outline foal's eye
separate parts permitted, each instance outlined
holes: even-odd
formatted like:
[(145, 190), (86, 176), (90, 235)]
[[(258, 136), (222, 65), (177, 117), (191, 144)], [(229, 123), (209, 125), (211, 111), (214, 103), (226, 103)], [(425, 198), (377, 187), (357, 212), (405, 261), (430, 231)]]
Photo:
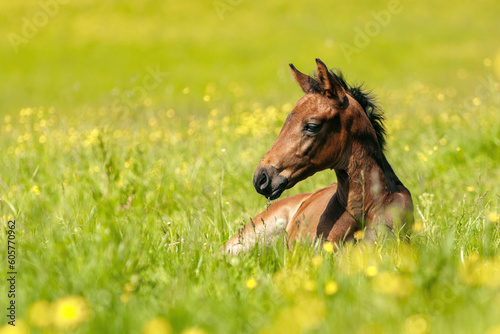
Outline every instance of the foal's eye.
[(321, 129), (322, 128), (322, 124), (314, 123), (306, 123), (308, 124), (304, 125), (304, 131), (314, 134), (318, 133)]

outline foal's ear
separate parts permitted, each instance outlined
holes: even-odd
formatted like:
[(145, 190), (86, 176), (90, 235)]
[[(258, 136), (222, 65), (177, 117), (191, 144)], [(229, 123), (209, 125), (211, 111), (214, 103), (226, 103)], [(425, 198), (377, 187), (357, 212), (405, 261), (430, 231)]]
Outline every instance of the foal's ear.
[(338, 101), (340, 105), (343, 105), (346, 98), (346, 92), (342, 86), (337, 80), (328, 70), (325, 64), (321, 60), (317, 58), (316, 60), (317, 66), (317, 75), (321, 88), (326, 92), (329, 97), (334, 99)]
[(304, 92), (305, 93), (309, 93), (312, 89), (313, 84), (314, 86), (315, 79), (303, 73), (302, 73), (295, 68), (293, 64), (289, 64), (291, 71), (292, 76), (294, 80), (298, 83)]

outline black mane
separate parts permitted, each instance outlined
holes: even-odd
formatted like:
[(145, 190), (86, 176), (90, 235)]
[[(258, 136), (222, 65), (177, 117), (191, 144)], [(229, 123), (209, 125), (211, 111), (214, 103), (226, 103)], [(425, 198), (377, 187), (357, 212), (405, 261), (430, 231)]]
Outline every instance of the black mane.
[[(350, 86), (346, 81), (341, 71), (339, 70), (334, 71), (330, 70), (330, 74), (335, 78), (346, 91), (349, 94), (361, 105), (368, 117), (374, 129), (381, 149), (384, 150), (386, 142), (385, 138), (386, 134), (386, 129), (384, 123), (385, 117), (380, 107), (376, 103), (376, 99), (371, 92), (363, 89), (363, 84)], [(311, 85), (313, 92), (320, 93), (321, 89), (318, 80), (314, 80), (316, 84)]]

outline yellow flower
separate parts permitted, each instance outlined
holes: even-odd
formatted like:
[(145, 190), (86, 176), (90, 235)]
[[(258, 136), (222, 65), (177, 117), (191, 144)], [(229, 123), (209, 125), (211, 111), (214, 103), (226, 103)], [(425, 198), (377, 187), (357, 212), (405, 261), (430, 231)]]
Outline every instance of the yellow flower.
[(500, 257), (495, 258), (481, 259), (477, 253), (472, 253), (465, 261), (464, 265), (461, 269), (460, 274), (461, 279), (466, 283), (473, 286), (479, 285), (483, 285), (494, 289), (500, 287)]
[(402, 275), (395, 274), (390, 272), (383, 272), (373, 279), (373, 287), (375, 291), (381, 294), (392, 295), (400, 298), (405, 297), (409, 295), (413, 292), (413, 283), (409, 277)]
[(417, 155), (419, 159), (425, 162), (428, 161), (428, 157), (424, 154), (421, 152), (417, 152)]
[(124, 163), (124, 167), (127, 169), (133, 164), (134, 160), (132, 157), (130, 158)]
[(303, 286), (304, 290), (311, 292), (315, 291), (317, 287), (317, 285), (315, 281), (310, 279), (308, 279), (304, 281)]
[(404, 150), (408, 152), (410, 149), (409, 145), (405, 145), (404, 148)]
[(415, 221), (413, 225), (412, 226), (412, 231), (415, 233), (419, 233), (423, 231), (424, 227), (423, 228), (423, 223), (420, 221)]
[(355, 240), (360, 241), (364, 239), (364, 231), (360, 230), (359, 230), (355, 232), (354, 235)]
[(182, 331), (181, 334), (203, 334), (207, 333), (202, 329), (197, 327), (190, 327), (192, 328), (188, 328)]
[(353, 275), (359, 273), (365, 273), (368, 266), (377, 266), (380, 261), (380, 258), (378, 252), (373, 244), (363, 244), (354, 245), (351, 249), (347, 248), (342, 251), (337, 262), (340, 270), (345, 273), (349, 275)]
[(331, 254), (334, 252), (334, 245), (330, 242), (325, 242), (323, 245), (323, 250), (328, 253)]
[(492, 327), (487, 330), (485, 334), (500, 334), (500, 325), (499, 325)]
[(26, 324), (21, 320), (16, 320), (15, 325), (15, 326), (9, 325), (11, 324), (6, 324), (1, 327), (0, 328), (0, 334), (29, 334), (30, 332), (29, 326)]
[(473, 253), (470, 253), (467, 260), (469, 261), (467, 262), (472, 262), (470, 263), (477, 262), (480, 258), (480, 257), (479, 253), (475, 252), (471, 252)]
[(28, 310), (28, 319), (31, 325), (38, 327), (45, 327), (49, 326), (52, 322), (53, 309), (51, 303), (45, 300), (40, 300), (31, 305)]
[(339, 286), (338, 288), (338, 283), (334, 280), (330, 280), (325, 284), (324, 291), (325, 294), (330, 296), (335, 294), (338, 292)]
[(152, 116), (154, 117), (150, 117), (148, 121), (149, 126), (152, 127), (156, 127), (158, 125), (158, 121), (156, 117)]
[(425, 316), (420, 314), (416, 314), (409, 317), (405, 320), (404, 325), (404, 333), (407, 334), (423, 334), (428, 333), (430, 329), (430, 325), (429, 322)]
[(127, 304), (131, 299), (131, 295), (128, 293), (122, 293), (120, 296), (120, 301), (125, 304)]
[(469, 186), (465, 189), (469, 192), (473, 192), (475, 189), (473, 186)]
[(322, 256), (318, 255), (315, 255), (312, 259), (311, 261), (313, 268), (317, 269), (321, 267), (323, 263), (323, 259)]
[(248, 279), (247, 279), (245, 284), (248, 289), (255, 289), (257, 287), (258, 283), (258, 281), (254, 278), (253, 277)]
[(100, 135), (100, 130), (98, 128), (94, 128), (91, 132), (89, 136), (89, 137), (93, 139), (97, 139)]
[(378, 272), (378, 268), (376, 266), (372, 265), (371, 265), (366, 268), (365, 273), (367, 277), (372, 277), (376, 276)]
[(320, 326), (324, 322), (326, 314), (326, 306), (323, 301), (322, 301), (317, 298), (301, 298), (295, 305), (280, 310), (277, 316), (271, 325), (262, 329), (258, 332), (259, 334), (284, 333), (300, 333), (307, 332)]
[[(295, 325), (299, 332), (303, 332), (318, 327), (324, 321), (326, 314), (326, 307), (323, 301), (316, 298), (309, 299), (305, 299), (301, 300), (293, 307), (289, 309), (285, 309), (282, 311), (277, 320), (281, 323), (287, 322), (291, 325)], [(283, 331), (287, 333), (291, 331)], [(291, 332), (296, 332), (292, 330)]]
[(75, 328), (83, 322), (89, 319), (91, 314), (91, 309), (86, 299), (80, 296), (66, 296), (55, 301), (53, 306), (54, 316), (54, 323), (58, 328), (65, 329), (71, 329)]
[(34, 185), (31, 189), (31, 192), (35, 194), (37, 196), (41, 195), (40, 194), (40, 190), (38, 185)]
[(134, 291), (135, 291), (135, 285), (133, 283), (129, 282), (128, 282), (124, 285), (123, 289), (126, 293), (130, 293)]
[(172, 333), (172, 329), (170, 324), (165, 318), (161, 317), (155, 317), (147, 322), (143, 328), (142, 334), (170, 334)]
[(500, 215), (496, 212), (490, 212), (487, 216), (488, 221), (491, 223), (498, 223), (500, 219)]
[(174, 109), (171, 109), (167, 110), (166, 114), (168, 118), (173, 118), (175, 115), (175, 111)]

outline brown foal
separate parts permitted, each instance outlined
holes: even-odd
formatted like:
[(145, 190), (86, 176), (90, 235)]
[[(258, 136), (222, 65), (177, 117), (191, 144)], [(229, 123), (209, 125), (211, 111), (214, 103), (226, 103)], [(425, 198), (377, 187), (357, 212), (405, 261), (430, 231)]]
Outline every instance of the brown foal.
[(359, 87), (350, 87), (341, 75), (329, 70), (321, 60), (317, 59), (316, 78), (301, 73), (290, 63), (292, 76), (305, 93), (288, 116), (276, 141), (262, 159), (255, 172), (253, 181), (256, 191), (272, 200), (278, 198), (284, 190), (292, 187), (300, 181), (324, 169), (333, 169), (337, 177), (337, 183), (311, 193), (297, 195), (277, 201), (265, 211), (259, 214), (224, 245), (225, 252), (234, 254), (250, 249), (257, 243), (268, 244), (285, 231), (290, 245), (298, 239), (313, 240), (317, 238), (334, 243), (353, 239), (355, 231), (364, 230), (364, 240), (375, 242), (389, 233), (406, 238), (413, 222), (413, 205), (410, 193), (398, 178), (387, 161), (383, 152), (385, 141), (385, 132), (382, 113), (374, 103), (372, 98)]

